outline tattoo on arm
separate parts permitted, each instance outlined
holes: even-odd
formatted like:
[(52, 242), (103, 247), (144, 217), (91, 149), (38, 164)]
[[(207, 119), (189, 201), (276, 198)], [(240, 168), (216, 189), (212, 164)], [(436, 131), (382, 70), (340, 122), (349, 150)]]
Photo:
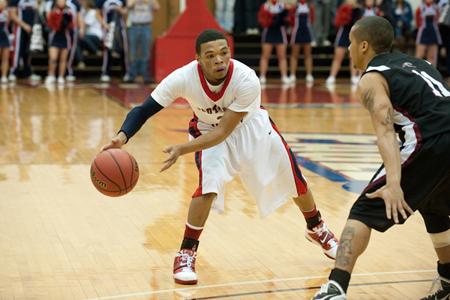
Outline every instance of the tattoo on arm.
[(393, 127), (393, 109), (390, 107), (387, 111), (383, 121), (380, 123), (385, 126)]
[(371, 88), (369, 88), (363, 92), (362, 95), (362, 100), (364, 107), (369, 110), (370, 113), (373, 113), (374, 103), (374, 99), (375, 93), (373, 89)]
[(352, 227), (346, 226), (341, 236), (337, 253), (336, 262), (336, 266), (344, 267), (353, 265), (356, 258), (352, 257), (352, 244), (355, 234), (355, 229)]

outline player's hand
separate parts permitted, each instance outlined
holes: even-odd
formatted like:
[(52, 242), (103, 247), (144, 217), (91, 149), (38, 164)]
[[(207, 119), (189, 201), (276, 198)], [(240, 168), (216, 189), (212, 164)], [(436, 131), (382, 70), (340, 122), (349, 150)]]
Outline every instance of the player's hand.
[(391, 185), (386, 185), (372, 193), (366, 193), (366, 196), (371, 199), (377, 198), (381, 198), (384, 200), (386, 208), (386, 216), (390, 221), (392, 217), (395, 223), (399, 224), (398, 214), (400, 213), (402, 217), (406, 220), (408, 216), (407, 213), (411, 216), (414, 212), (405, 201), (403, 192), (399, 184), (395, 184)]
[(125, 134), (123, 132), (119, 132), (115, 137), (113, 137), (109, 143), (109, 144), (104, 145), (101, 149), (101, 152), (106, 150), (109, 149), (116, 148), (120, 148), (125, 144), (127, 139)]
[(172, 166), (177, 160), (180, 155), (182, 154), (180, 146), (174, 145), (176, 146), (169, 146), (163, 149), (163, 152), (169, 154), (169, 156), (164, 162), (164, 164), (160, 171), (161, 172), (165, 171), (166, 170)]

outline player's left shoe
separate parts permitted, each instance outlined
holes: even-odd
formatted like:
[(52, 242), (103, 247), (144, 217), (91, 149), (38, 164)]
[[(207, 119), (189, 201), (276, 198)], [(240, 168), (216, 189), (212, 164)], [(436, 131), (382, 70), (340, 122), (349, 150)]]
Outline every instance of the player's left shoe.
[(450, 280), (446, 279), (442, 277), (440, 277), (436, 280), (440, 280), (441, 286), (441, 288), (437, 291), (435, 293), (423, 298), (420, 299), (423, 300), (449, 300), (450, 298)]
[(320, 246), (326, 256), (335, 260), (338, 246), (338, 240), (332, 232), (327, 227), (323, 220), (317, 225), (312, 230), (306, 229), (305, 233), (305, 237), (310, 241), (315, 244)]
[(197, 284), (198, 278), (195, 269), (196, 252), (192, 250), (188, 249), (181, 249), (176, 255), (174, 261), (173, 272), (173, 276), (176, 283), (186, 285)]
[(336, 282), (332, 280), (331, 280), (327, 282), (328, 283), (322, 285), (320, 289), (311, 300), (346, 300), (347, 298), (345, 293), (340, 285)]

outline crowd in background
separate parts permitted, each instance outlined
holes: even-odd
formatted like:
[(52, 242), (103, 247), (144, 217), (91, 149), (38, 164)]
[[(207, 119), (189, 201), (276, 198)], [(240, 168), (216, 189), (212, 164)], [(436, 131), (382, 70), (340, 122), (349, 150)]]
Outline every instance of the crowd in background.
[[(7, 83), (21, 77), (34, 81), (41, 80), (40, 76), (33, 73), (30, 52), (35, 51), (48, 51), (48, 74), (45, 79), (46, 84), (63, 84), (67, 81), (75, 81), (74, 66), (81, 70), (86, 67), (85, 59), (88, 54), (102, 59), (100, 81), (107, 82), (111, 81), (110, 71), (113, 58), (120, 60), (124, 82), (134, 82), (139, 75), (144, 82), (150, 82), (149, 63), (151, 49), (153, 13), (160, 9), (158, 0), (53, 0), (40, 2), (33, 0), (0, 0), (0, 37), (1, 83)], [(415, 10), (407, 0), (215, 0), (215, 13), (217, 21), (226, 31), (236, 35), (261, 35), (262, 49), (259, 70), (260, 82), (265, 84), (269, 58), (274, 47), (278, 58), (282, 84), (296, 82), (299, 53), (303, 52), (306, 72), (305, 82), (313, 83), (313, 70), (312, 47), (335, 45), (334, 56), (327, 84), (333, 85), (349, 45), (348, 35), (351, 27), (359, 18), (372, 15), (384, 16), (394, 26), (397, 49), (406, 53), (415, 39), (415, 55), (426, 59), (436, 66), (439, 50), (446, 59), (447, 75), (450, 74), (450, 15), (448, 0), (423, 0)], [(359, 80), (356, 70), (351, 69), (353, 84)], [(291, 57), (287, 60), (287, 47), (291, 47)]]

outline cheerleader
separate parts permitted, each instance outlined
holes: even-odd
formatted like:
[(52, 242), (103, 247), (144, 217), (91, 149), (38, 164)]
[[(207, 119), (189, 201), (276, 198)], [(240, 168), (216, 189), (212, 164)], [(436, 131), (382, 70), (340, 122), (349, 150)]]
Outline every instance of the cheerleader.
[(266, 84), (266, 74), (267, 72), (269, 59), (273, 48), (275, 46), (278, 58), (282, 84), (287, 84), (290, 82), (287, 76), (287, 61), (286, 57), (287, 39), (286, 28), (285, 26), (288, 22), (288, 11), (285, 5), (275, 0), (268, 0), (266, 3), (262, 4), (258, 13), (258, 20), (263, 28), (262, 37), (262, 53), (260, 61), (260, 80), (261, 84)]
[[(336, 27), (338, 27), (338, 30), (335, 43), (335, 48), (334, 55), (329, 77), (327, 78), (326, 83), (329, 86), (333, 86), (335, 83), (335, 78), (338, 73), (342, 63), (344, 57), (350, 44), (349, 36), (350, 30), (354, 23), (362, 17), (362, 11), (358, 4), (355, 0), (346, 0), (339, 8), (336, 14), (335, 23)], [(353, 65), (350, 61), (351, 75), (352, 75), (351, 80), (352, 84), (357, 84), (359, 80), (359, 76), (357, 76), (357, 71), (353, 67)]]
[(53, 7), (47, 18), (48, 25), (51, 31), (49, 34), (49, 54), (48, 75), (45, 81), (46, 84), (51, 84), (55, 82), (56, 78), (55, 77), (56, 67), (59, 62), (59, 70), (58, 74), (59, 76), (57, 80), (58, 84), (64, 84), (65, 82), (64, 78), (65, 74), (69, 49), (72, 47), (72, 43), (70, 31), (73, 25), (73, 16), (66, 4), (66, 0), (55, 0)]
[(438, 45), (442, 44), (441, 38), (438, 27), (439, 11), (438, 5), (434, 4), (433, 0), (423, 0), (422, 4), (417, 8), (416, 13), (416, 23), (418, 30), (416, 41), (416, 51), (415, 56), (418, 58), (424, 58), (426, 54), (427, 59), (432, 65), (436, 66), (437, 62), (437, 57)]
[(308, 4), (306, 0), (298, 0), (297, 4), (290, 10), (290, 20), (293, 25), (291, 39), (292, 51), (290, 59), (290, 76), (289, 78), (290, 82), (295, 83), (296, 79), (296, 74), (298, 62), (298, 58), (301, 47), (303, 47), (306, 72), (306, 82), (311, 84), (314, 80), (312, 73), (313, 64), (311, 43), (313, 39), (312, 26), (314, 22), (314, 7), (312, 4)]
[(10, 45), (8, 28), (9, 18), (6, 0), (0, 0), (0, 44), (1, 68), (1, 76), (0, 83), (4, 84), (8, 83), (9, 61)]

